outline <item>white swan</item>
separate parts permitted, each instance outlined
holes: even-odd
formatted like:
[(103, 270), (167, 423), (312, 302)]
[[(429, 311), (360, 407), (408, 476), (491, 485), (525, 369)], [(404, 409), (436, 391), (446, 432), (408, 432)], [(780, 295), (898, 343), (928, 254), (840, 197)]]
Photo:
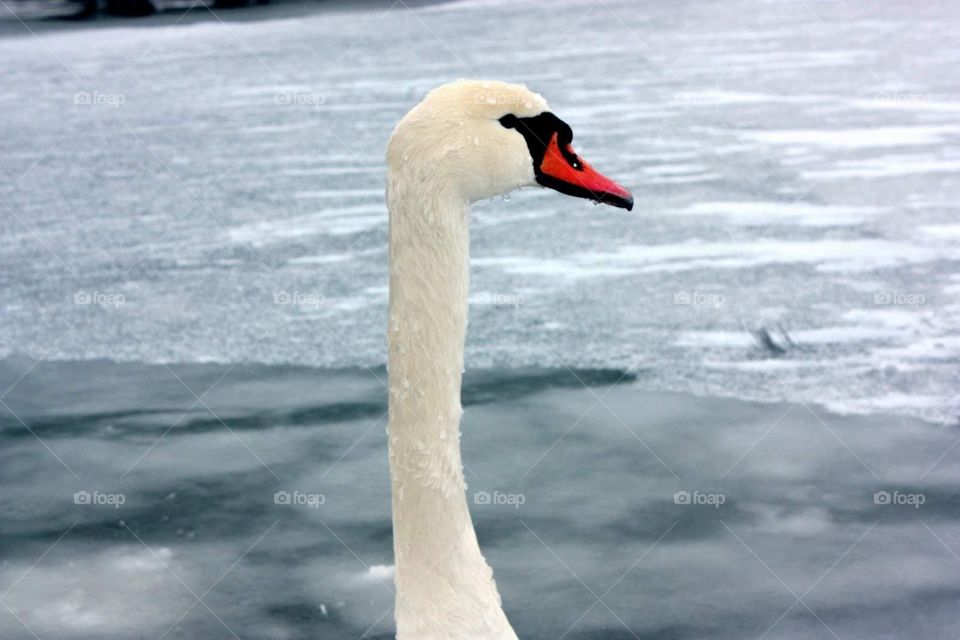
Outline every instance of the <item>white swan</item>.
[(629, 191), (598, 173), (572, 152), (570, 127), (550, 112), (544, 99), (523, 87), (499, 82), (460, 81), (436, 88), (401, 120), (391, 138), (387, 149), (388, 179), (390, 296), (388, 337), (389, 401), (389, 456), (391, 473), (396, 596), (395, 617), (398, 640), (517, 640), (503, 611), (490, 568), (480, 552), (466, 500), (460, 450), (461, 384), (467, 316), (469, 267), (468, 208), (472, 202), (536, 183), (569, 194), (631, 209), (633, 201)]

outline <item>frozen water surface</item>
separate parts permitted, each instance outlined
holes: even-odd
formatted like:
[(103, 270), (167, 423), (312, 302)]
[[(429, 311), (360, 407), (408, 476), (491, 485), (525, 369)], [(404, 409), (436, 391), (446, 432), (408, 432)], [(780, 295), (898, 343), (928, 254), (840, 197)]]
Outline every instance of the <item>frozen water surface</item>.
[[(395, 121), (432, 86), (466, 76), (526, 82), (574, 127), (578, 152), (635, 192), (632, 214), (534, 189), (473, 208), (472, 297), (464, 442), (470, 490), (524, 495), (523, 506), (474, 506), (479, 537), (496, 572), (507, 610), (523, 638), (956, 638), (960, 537), (956, 506), (960, 344), (960, 143), (957, 34), (960, 12), (954, 2), (560, 2), (467, 2), (409, 8), (403, 3), (307, 9), (259, 8), (225, 22), (168, 16), (82, 28), (3, 24), (0, 141), (0, 430), (1, 637), (6, 638), (311, 638), (388, 637), (391, 626), (389, 501), (383, 428), (387, 283), (383, 152)], [(676, 491), (725, 494), (720, 508), (674, 505)], [(924, 506), (874, 504), (875, 491), (925, 495)], [(125, 497), (124, 504), (74, 505), (76, 488)], [(323, 505), (275, 505), (277, 491), (324, 494)]]
[[(955, 633), (960, 580), (953, 551), (960, 543), (956, 493), (955, 432), (910, 418), (841, 417), (801, 404), (762, 404), (641, 390), (651, 378), (608, 370), (501, 369), (467, 372), (463, 445), (470, 499), (480, 541), (497, 574), (506, 609), (522, 638), (702, 638), (787, 637), (898, 638)], [(392, 594), (389, 485), (386, 460), (384, 370), (337, 370), (257, 365), (142, 365), (95, 361), (39, 364), (17, 383), (29, 360), (14, 357), (0, 368), (2, 387), (16, 386), (4, 401), (31, 429), (11, 419), (2, 423), (3, 555), (0, 577), (6, 608), (0, 619), (3, 638), (40, 638), (234, 637), (257, 639), (390, 637)], [(901, 394), (874, 401), (921, 408), (941, 400)], [(707, 341), (732, 349), (741, 343), (718, 335)]]
[[(639, 9), (629, 3), (554, 3), (547, 17), (539, 7), (465, 2), (418, 8), (371, 6), (258, 21), (124, 22), (111, 27), (7, 37), (0, 44), (7, 66), (2, 166), (7, 179), (0, 257), (1, 351), (63, 359), (101, 357), (145, 362), (252, 361), (325, 367), (383, 363), (386, 265), (383, 149), (394, 123), (425, 91), (445, 80), (479, 76), (527, 82), (573, 125), (581, 153), (634, 190), (638, 207), (631, 215), (533, 190), (475, 207), (473, 285), (523, 304), (477, 306), (467, 347), (469, 366), (571, 366), (649, 369), (655, 386), (769, 400), (815, 400), (839, 411), (878, 409), (950, 424), (956, 415), (957, 299), (944, 290), (955, 272), (960, 97), (950, 80), (958, 55), (941, 27), (958, 17), (947, 1), (873, 11), (868, 3), (822, 4), (797, 12), (791, 3), (695, 3)], [(780, 371), (790, 384), (770, 386), (746, 368), (711, 372), (704, 362), (754, 360), (768, 355), (748, 345), (712, 350), (681, 348), (671, 336), (693, 330), (742, 332), (777, 324), (796, 336), (822, 327), (849, 326), (849, 340), (826, 346), (795, 339), (790, 359), (820, 365), (819, 375)], [(945, 401), (919, 411), (914, 404), (871, 406), (870, 398), (894, 393), (941, 396)], [(866, 330), (893, 306), (916, 320), (879, 339)], [(943, 345), (937, 357), (906, 360), (885, 355), (933, 340)], [(77, 292), (123, 296), (121, 306), (72, 304)], [(325, 301), (319, 305), (274, 304), (282, 292)], [(697, 293), (711, 294), (723, 304), (699, 305)], [(74, 104), (79, 91), (96, 104)]]

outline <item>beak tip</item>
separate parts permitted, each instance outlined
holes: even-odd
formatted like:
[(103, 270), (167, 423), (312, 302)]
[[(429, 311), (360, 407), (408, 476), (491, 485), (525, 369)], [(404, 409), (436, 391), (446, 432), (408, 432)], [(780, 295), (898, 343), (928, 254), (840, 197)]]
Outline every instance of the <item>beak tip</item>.
[(618, 208), (622, 208), (628, 211), (632, 211), (634, 204), (634, 200), (632, 196), (629, 192), (621, 193), (615, 193), (607, 192), (602, 194), (594, 194), (591, 199), (597, 204), (604, 204)]
[(628, 211), (632, 211), (634, 204), (634, 200), (632, 194), (623, 189), (623, 194), (616, 194), (604, 201), (616, 207), (622, 208)]

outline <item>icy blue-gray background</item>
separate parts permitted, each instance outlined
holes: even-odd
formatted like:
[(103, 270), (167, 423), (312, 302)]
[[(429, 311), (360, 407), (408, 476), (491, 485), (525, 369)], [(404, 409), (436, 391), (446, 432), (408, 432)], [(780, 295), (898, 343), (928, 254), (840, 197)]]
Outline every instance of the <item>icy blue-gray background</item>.
[[(389, 499), (385, 447), (386, 212), (383, 203), (383, 148), (395, 121), (430, 88), (446, 80), (478, 76), (526, 82), (574, 127), (578, 152), (635, 191), (633, 214), (533, 190), (478, 205), (473, 213), (473, 299), (465, 396), (464, 453), (470, 490), (524, 496), (520, 507), (473, 504), (479, 538), (496, 572), (506, 609), (522, 638), (957, 638), (960, 534), (957, 503), (958, 258), (958, 10), (952, 2), (597, 2), (457, 2), (411, 9), (403, 3), (261, 7), (221, 17), (169, 15), (83, 27), (3, 22), (0, 143), (0, 634), (4, 638), (387, 638), (391, 623)], [(325, 495), (320, 508), (274, 504), (276, 490)], [(724, 494), (721, 508), (673, 503), (676, 491)], [(122, 506), (74, 504), (76, 491), (125, 496)], [(876, 491), (923, 496), (923, 506), (876, 504)]]
[[(580, 153), (636, 192), (633, 215), (536, 190), (476, 207), (473, 229), (473, 288), (477, 298), (469, 338), (469, 366), (559, 365), (650, 369), (661, 388), (765, 399), (814, 400), (840, 411), (890, 411), (950, 423), (958, 411), (957, 208), (960, 136), (956, 46), (950, 35), (959, 11), (950, 3), (796, 2), (559, 3), (456, 3), (414, 10), (398, 4), (256, 22), (206, 22), (148, 27), (144, 23), (3, 39), (1, 167), (5, 178), (0, 245), (0, 351), (52, 358), (107, 358), (154, 362), (258, 361), (322, 366), (384, 363), (387, 250), (382, 154), (394, 122), (429, 89), (445, 80), (481, 76), (523, 82), (547, 97), (556, 112), (572, 124)], [(763, 358), (750, 331), (784, 329), (795, 345), (776, 361)], [(122, 306), (73, 304), (78, 293), (124, 296)], [(274, 304), (283, 291), (306, 304)], [(100, 100), (102, 104), (74, 104), (78, 92)]]

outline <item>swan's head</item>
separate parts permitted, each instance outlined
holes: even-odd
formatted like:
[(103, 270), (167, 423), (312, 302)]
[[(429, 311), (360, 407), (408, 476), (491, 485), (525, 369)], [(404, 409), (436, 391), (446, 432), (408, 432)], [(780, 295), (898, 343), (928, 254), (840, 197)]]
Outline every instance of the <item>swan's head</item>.
[(571, 128), (551, 111), (543, 97), (521, 86), (502, 82), (460, 81), (444, 85), (431, 92), (400, 121), (388, 144), (387, 161), (392, 176), (402, 176), (406, 180), (449, 192), (470, 202), (506, 193), (521, 187), (539, 185), (573, 196), (585, 198), (630, 210), (634, 200), (628, 190), (598, 172), (573, 151)]

